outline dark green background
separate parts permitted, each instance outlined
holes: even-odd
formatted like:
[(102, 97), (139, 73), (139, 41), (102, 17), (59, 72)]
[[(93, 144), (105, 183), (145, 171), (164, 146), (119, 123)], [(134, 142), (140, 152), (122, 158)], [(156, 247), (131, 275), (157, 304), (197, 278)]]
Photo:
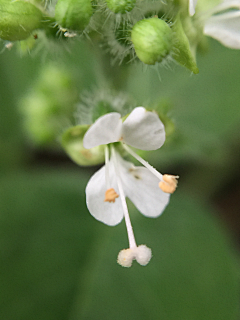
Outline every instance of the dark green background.
[[(161, 82), (155, 69), (143, 70), (142, 65), (136, 65), (110, 68), (108, 62), (92, 44), (77, 43), (69, 53), (64, 53), (58, 58), (42, 58), (43, 55), (19, 57), (15, 49), (2, 53), (0, 57), (0, 268), (0, 306), (1, 320), (83, 320), (112, 319), (211, 320), (239, 320), (239, 255), (238, 251), (239, 209), (240, 110), (239, 75), (239, 51), (231, 51), (212, 41), (208, 53), (198, 57), (199, 75), (192, 75), (181, 67), (174, 65), (168, 70), (160, 69)], [(151, 163), (163, 173), (180, 174), (179, 186), (162, 216), (156, 219), (145, 218), (129, 203), (129, 208), (137, 243), (149, 245), (153, 252), (153, 257), (148, 266), (142, 267), (135, 263), (129, 270), (116, 264), (116, 258), (119, 251), (128, 245), (124, 222), (115, 227), (108, 227), (93, 219), (85, 206), (85, 185), (96, 168), (81, 168), (71, 162), (60, 149), (42, 148), (30, 143), (22, 125), (22, 116), (18, 109), (19, 102), (39, 76), (41, 69), (53, 61), (67, 67), (74, 76), (79, 90), (112, 85), (118, 90), (124, 90), (142, 106), (160, 104), (164, 99), (173, 105), (171, 116), (175, 124), (175, 133), (168, 138), (165, 144), (160, 150), (145, 155)]]

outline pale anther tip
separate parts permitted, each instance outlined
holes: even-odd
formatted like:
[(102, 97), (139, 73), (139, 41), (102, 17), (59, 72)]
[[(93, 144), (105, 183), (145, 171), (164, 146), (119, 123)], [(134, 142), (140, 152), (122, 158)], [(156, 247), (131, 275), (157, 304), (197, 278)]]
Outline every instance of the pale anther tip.
[(159, 183), (159, 187), (163, 192), (168, 193), (170, 193), (173, 194), (177, 187), (178, 181), (179, 176), (170, 175), (168, 174), (164, 174), (163, 177), (163, 181), (160, 181)]

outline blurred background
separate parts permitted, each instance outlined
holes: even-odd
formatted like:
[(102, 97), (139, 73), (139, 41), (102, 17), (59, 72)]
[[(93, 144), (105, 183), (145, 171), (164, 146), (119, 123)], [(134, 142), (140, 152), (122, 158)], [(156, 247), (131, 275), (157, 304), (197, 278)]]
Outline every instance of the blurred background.
[[(6, 49), (0, 56), (0, 294), (0, 308), (1, 320), (80, 320), (111, 319), (212, 320), (240, 320), (239, 309), (240, 179), (239, 165), (240, 155), (240, 132), (239, 51), (229, 50), (214, 41), (210, 42), (209, 51), (197, 57), (200, 74), (194, 75), (175, 64), (167, 69), (144, 68), (139, 64), (111, 66), (108, 55), (102, 53), (89, 41), (76, 43), (58, 56), (48, 56), (44, 53), (20, 55), (14, 47), (10, 50)], [(148, 266), (143, 267), (135, 263), (128, 269), (118, 265), (116, 261), (119, 250), (129, 247), (124, 222), (115, 227), (109, 227), (95, 220), (88, 212), (85, 202), (85, 187), (92, 174), (100, 167), (80, 167), (72, 162), (61, 147), (59, 138), (63, 130), (77, 123), (79, 96), (98, 94), (103, 89), (115, 90), (116, 94), (124, 92), (135, 105), (156, 108), (165, 120), (168, 138), (160, 150), (143, 154), (145, 158), (161, 172), (180, 175), (179, 186), (162, 216), (156, 219), (144, 218), (129, 202), (129, 208), (137, 243), (146, 245), (152, 249), (153, 257)]]

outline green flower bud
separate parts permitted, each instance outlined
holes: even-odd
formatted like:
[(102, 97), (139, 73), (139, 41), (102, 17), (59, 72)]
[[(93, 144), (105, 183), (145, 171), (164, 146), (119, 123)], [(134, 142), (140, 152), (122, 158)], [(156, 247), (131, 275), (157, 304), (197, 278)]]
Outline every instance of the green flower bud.
[(109, 9), (115, 13), (119, 13), (123, 14), (127, 12), (130, 12), (134, 7), (136, 3), (136, 0), (106, 0), (107, 5)]
[(53, 65), (47, 65), (42, 71), (32, 89), (20, 102), (20, 110), (23, 116), (23, 124), (27, 134), (34, 143), (38, 145), (44, 145), (51, 144), (57, 140), (57, 138), (61, 132), (64, 125), (66, 125), (66, 121), (73, 121), (72, 116), (75, 109), (75, 105), (78, 100), (78, 90), (77, 90), (71, 75), (65, 68)]
[(171, 29), (166, 22), (156, 17), (153, 18), (145, 19), (139, 21), (134, 25), (132, 30), (131, 37), (136, 53), (139, 59), (146, 64), (150, 65), (154, 65), (156, 62), (160, 62), (169, 55), (173, 47), (173, 33)]
[(89, 128), (89, 125), (77, 125), (79, 126), (72, 127), (67, 130), (63, 133), (61, 143), (66, 152), (73, 161), (82, 166), (96, 165), (104, 162), (104, 145), (99, 146), (89, 149), (85, 149), (83, 146), (83, 138), (86, 132)]
[(32, 4), (28, 2), (22, 1), (7, 1), (5, 0), (0, 2), (0, 38), (4, 40), (14, 41), (19, 40), (23, 40), (29, 37), (32, 31), (36, 29), (41, 27), (41, 25), (43, 18), (42, 12), (36, 7)]
[(64, 28), (76, 31), (83, 31), (86, 27), (88, 24), (93, 13), (93, 8), (91, 2), (91, 0), (58, 0), (58, 1), (55, 8), (55, 16), (56, 20), (62, 28)]

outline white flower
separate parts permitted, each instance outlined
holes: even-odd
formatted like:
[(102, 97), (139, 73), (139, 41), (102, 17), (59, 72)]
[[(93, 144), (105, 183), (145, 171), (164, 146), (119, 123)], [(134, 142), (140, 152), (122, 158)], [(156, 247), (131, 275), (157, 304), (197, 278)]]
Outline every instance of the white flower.
[[(162, 213), (169, 201), (170, 193), (174, 192), (177, 184), (176, 177), (168, 175), (162, 175), (151, 166), (131, 149), (127, 145), (144, 150), (155, 150), (161, 147), (165, 140), (165, 133), (164, 126), (156, 113), (147, 111), (142, 107), (136, 107), (123, 123), (119, 113), (109, 113), (99, 118), (89, 129), (84, 136), (83, 143), (84, 147), (88, 149), (104, 144), (110, 144), (111, 157), (109, 161), (109, 149), (107, 145), (105, 148), (105, 166), (95, 173), (87, 184), (86, 191), (87, 206), (91, 214), (98, 220), (108, 225), (113, 226), (119, 224), (124, 216), (128, 234), (130, 248), (122, 251), (117, 261), (124, 266), (131, 266), (132, 260), (135, 259), (142, 265), (146, 265), (151, 258), (150, 249), (145, 246), (148, 250), (141, 250), (142, 246), (137, 247), (134, 236), (125, 197), (128, 197), (135, 205), (142, 214), (148, 217), (157, 217)], [(115, 142), (121, 142), (124, 149), (142, 163), (145, 167), (136, 167), (131, 163), (122, 159), (113, 144)]]
[(107, 114), (99, 118), (88, 130), (84, 137), (83, 143), (85, 148), (89, 149), (96, 146), (121, 141), (136, 148), (144, 150), (155, 150), (161, 147), (165, 140), (165, 131), (164, 126), (156, 113), (147, 111), (142, 107), (136, 107), (123, 123), (119, 113), (115, 112)]
[(192, 16), (195, 14), (195, 9), (197, 2), (197, 0), (189, 0), (189, 15)]
[(204, 26), (204, 34), (213, 38), (217, 40), (225, 46), (234, 49), (240, 49), (240, 0), (225, 0), (220, 4), (212, 9), (209, 13), (210, 13), (210, 17), (205, 21)]

